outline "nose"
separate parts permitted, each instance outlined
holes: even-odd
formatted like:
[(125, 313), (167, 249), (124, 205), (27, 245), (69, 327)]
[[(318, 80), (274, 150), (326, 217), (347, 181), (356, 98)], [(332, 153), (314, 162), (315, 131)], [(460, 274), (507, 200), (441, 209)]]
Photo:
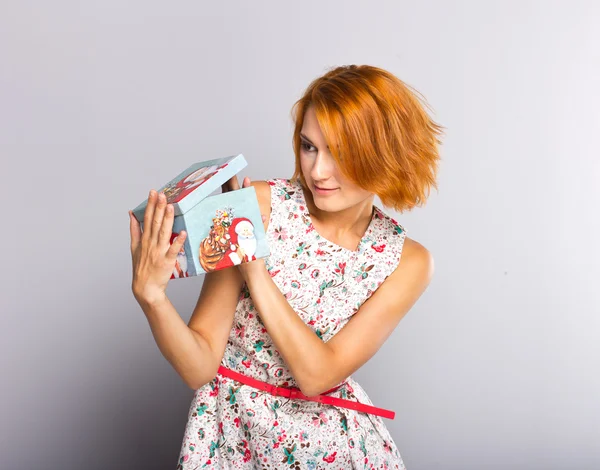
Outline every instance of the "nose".
[(334, 172), (335, 166), (335, 162), (331, 154), (327, 151), (319, 151), (313, 163), (311, 170), (311, 178), (316, 181), (320, 181), (328, 179)]

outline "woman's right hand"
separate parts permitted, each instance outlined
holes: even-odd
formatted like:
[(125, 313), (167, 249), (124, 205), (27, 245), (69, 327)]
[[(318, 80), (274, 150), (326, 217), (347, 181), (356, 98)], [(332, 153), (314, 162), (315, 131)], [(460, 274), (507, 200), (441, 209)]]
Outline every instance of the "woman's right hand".
[(152, 189), (149, 195), (143, 223), (144, 229), (142, 233), (141, 225), (129, 210), (130, 222), (131, 248), (133, 274), (132, 279), (132, 289), (134, 296), (139, 303), (152, 303), (165, 297), (166, 288), (173, 271), (178, 253), (183, 245), (187, 234), (183, 231), (170, 243), (174, 218), (173, 205), (167, 204), (165, 195)]

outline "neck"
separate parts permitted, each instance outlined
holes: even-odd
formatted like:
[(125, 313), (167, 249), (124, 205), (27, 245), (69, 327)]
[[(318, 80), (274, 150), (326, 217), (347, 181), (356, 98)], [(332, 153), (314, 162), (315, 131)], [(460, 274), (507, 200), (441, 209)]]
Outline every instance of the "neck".
[(374, 195), (371, 196), (355, 205), (342, 210), (333, 212), (319, 209), (315, 204), (312, 193), (309, 189), (305, 189), (304, 192), (308, 210), (314, 224), (315, 220), (319, 225), (318, 231), (324, 234), (328, 233), (334, 238), (342, 239), (347, 236), (351, 236), (362, 237), (369, 225), (373, 215), (374, 207), (373, 203)]

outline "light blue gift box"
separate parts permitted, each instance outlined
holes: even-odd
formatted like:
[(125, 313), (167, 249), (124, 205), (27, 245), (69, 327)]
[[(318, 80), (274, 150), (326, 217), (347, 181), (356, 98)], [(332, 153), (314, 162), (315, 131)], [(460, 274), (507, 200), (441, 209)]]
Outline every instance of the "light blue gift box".
[[(247, 165), (244, 155), (239, 155), (204, 161), (193, 164), (159, 189), (167, 195), (167, 202), (173, 205), (175, 215), (172, 232), (171, 241), (183, 230), (188, 233), (183, 248), (180, 252), (171, 279), (195, 276), (269, 256), (270, 252), (254, 186), (209, 196), (213, 192)], [(144, 230), (143, 218), (147, 204), (147, 198), (132, 211)]]

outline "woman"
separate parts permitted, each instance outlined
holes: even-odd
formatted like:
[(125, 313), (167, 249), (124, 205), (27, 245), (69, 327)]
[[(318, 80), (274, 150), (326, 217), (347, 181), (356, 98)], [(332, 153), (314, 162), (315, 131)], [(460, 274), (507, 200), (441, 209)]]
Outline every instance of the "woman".
[[(431, 120), (410, 88), (389, 72), (370, 66), (344, 66), (333, 69), (311, 83), (294, 108), (295, 129), (293, 137), (296, 165), (293, 177), (251, 182), (245, 177), (243, 187), (252, 184), (256, 190), (271, 251), (271, 256), (206, 275), (197, 304), (187, 326), (164, 294), (178, 252), (186, 237), (184, 232), (169, 246), (174, 212), (163, 196), (150, 191), (143, 234), (135, 218), (131, 217), (133, 292), (145, 313), (161, 352), (194, 391), (177, 468), (269, 468), (405, 468), (400, 453), (381, 418), (393, 418), (393, 412), (375, 407), (351, 374), (370, 359), (429, 285), (433, 272), (433, 258), (425, 247), (407, 237), (405, 229), (372, 202), (377, 194), (384, 205), (402, 211), (423, 203), (431, 186), (436, 187), (440, 127)], [(230, 179), (223, 190), (240, 189), (236, 178)]]

